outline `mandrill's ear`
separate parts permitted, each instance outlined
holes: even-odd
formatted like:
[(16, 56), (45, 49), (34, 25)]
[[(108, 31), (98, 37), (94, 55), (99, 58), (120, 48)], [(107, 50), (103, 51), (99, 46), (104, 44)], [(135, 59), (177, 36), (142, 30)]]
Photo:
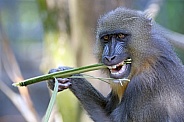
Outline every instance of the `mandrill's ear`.
[(150, 14), (150, 12), (145, 10), (146, 11), (142, 12), (144, 15), (146, 19), (147, 17), (147, 21), (148, 20), (150, 25), (153, 25), (151, 23), (153, 22), (153, 18), (154, 14), (153, 16), (151, 12)]
[(148, 18), (153, 18), (154, 19), (158, 13), (160, 9), (159, 4), (155, 4), (153, 3), (149, 5), (147, 9), (143, 12)]

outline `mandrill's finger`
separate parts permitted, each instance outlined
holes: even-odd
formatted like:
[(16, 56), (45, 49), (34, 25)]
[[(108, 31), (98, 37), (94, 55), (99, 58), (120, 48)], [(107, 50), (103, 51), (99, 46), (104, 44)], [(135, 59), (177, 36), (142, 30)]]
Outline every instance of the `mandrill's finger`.
[(48, 73), (50, 74), (56, 72), (58, 72), (58, 69), (51, 69), (51, 71), (50, 69)]
[(70, 79), (66, 78), (57, 78), (58, 82), (63, 84), (66, 83), (70, 81)]
[(58, 92), (63, 91), (65, 89), (70, 88), (68, 87), (72, 85), (71, 82), (68, 82), (64, 84), (60, 83), (58, 83), (59, 87), (58, 85)]

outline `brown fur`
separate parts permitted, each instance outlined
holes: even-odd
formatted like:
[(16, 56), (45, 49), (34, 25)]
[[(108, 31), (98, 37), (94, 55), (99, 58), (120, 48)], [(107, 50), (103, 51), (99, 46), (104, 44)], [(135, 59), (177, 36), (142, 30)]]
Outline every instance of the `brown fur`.
[(118, 83), (112, 83), (111, 81), (110, 85), (112, 89), (113, 93), (118, 95), (119, 100), (120, 102), (126, 89), (129, 82), (127, 81), (124, 82), (122, 82), (122, 85), (116, 84)]

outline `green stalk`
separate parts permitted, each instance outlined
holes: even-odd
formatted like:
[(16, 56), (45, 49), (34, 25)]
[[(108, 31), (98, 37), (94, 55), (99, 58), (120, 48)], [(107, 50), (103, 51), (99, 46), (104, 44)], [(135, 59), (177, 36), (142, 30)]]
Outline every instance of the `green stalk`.
[(56, 72), (49, 74), (39, 76), (28, 79), (21, 82), (11, 84), (14, 86), (25, 86), (40, 82), (46, 80), (53, 79), (54, 77), (57, 78), (61, 78), (70, 77), (72, 75), (82, 73), (91, 71), (96, 70), (107, 68), (108, 67), (102, 64), (95, 64), (87, 66), (71, 69), (63, 71)]
[(46, 113), (44, 117), (44, 122), (48, 122), (53, 108), (54, 107), (54, 103), (55, 103), (58, 90), (58, 82), (56, 78), (55, 77), (55, 81), (54, 92), (53, 90), (52, 94), (49, 104), (47, 108)]

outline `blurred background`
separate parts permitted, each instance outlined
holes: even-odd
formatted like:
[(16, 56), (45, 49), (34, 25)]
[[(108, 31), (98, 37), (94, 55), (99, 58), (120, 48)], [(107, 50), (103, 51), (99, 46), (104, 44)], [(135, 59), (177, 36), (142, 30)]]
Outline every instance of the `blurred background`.
[[(25, 79), (40, 75), (45, 74), (51, 69), (63, 65), (74, 67), (82, 66), (97, 63), (93, 54), (93, 45), (95, 41), (95, 31), (98, 18), (107, 12), (120, 6), (144, 11), (151, 3), (156, 2), (159, 6), (155, 21), (164, 27), (178, 33), (184, 34), (184, 15), (183, 17), (184, 9), (184, 0), (106, 0), (0, 0), (0, 122), (40, 122), (45, 114), (50, 98), (50, 92), (47, 87), (46, 82), (39, 83), (26, 87), (16, 88), (11, 85), (14, 82), (19, 82)], [(57, 100), (51, 117), (49, 122), (92, 122), (83, 110), (75, 97), (69, 90), (66, 90), (58, 94)], [(110, 89), (108, 85), (102, 82), (96, 81), (92, 81), (92, 84), (105, 95), (107, 95)], [(184, 63), (184, 52), (178, 48), (176, 48), (176, 52)], [(100, 75), (100, 73), (92, 72), (93, 75)]]

